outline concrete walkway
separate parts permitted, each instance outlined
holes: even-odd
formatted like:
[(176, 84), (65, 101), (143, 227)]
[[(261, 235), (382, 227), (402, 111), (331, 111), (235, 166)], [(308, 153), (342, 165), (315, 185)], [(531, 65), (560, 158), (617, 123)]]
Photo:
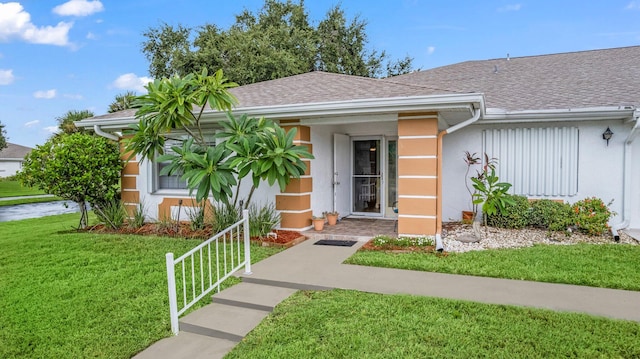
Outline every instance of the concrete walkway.
[(318, 246), (311, 239), (255, 264), (251, 275), (241, 275), (243, 283), (228, 289), (215, 296), (213, 304), (192, 313), (181, 319), (181, 333), (177, 336), (159, 341), (137, 356), (139, 358), (221, 358), (270, 312), (273, 307), (298, 289), (320, 289), (339, 288), (387, 294), (407, 294), (466, 300), (488, 303), (525, 306), (572, 312), (577, 312), (625, 320), (640, 321), (640, 292), (546, 283), (457, 275), (346, 265), (341, 263), (356, 251), (364, 242), (359, 242), (352, 247)]

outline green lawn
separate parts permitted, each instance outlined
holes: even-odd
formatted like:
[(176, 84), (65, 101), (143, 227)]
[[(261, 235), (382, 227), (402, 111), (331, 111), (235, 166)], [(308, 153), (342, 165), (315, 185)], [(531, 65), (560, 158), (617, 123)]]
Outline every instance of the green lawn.
[(43, 197), (45, 198), (39, 197), (35, 198), (27, 197), (19, 199), (13, 200), (0, 200), (0, 207), (5, 206), (36, 203), (42, 203), (62, 200), (64, 199), (57, 197), (53, 196), (55, 197)]
[[(172, 252), (177, 256), (197, 245), (201, 241), (143, 236), (127, 236), (78, 233), (71, 230), (77, 223), (79, 214), (64, 215), (0, 223), (0, 336), (0, 358), (30, 357), (47, 358), (84, 358), (89, 357), (128, 358), (160, 339), (171, 335), (169, 322), (165, 267), (165, 252)], [(257, 261), (279, 250), (268, 247), (252, 246), (252, 260)], [(228, 286), (239, 280), (233, 278), (224, 285)]]
[(402, 295), (384, 295), (342, 290), (321, 292), (298, 292), (275, 308), (274, 312), (247, 336), (226, 358), (570, 358), (640, 358), (640, 323), (607, 319), (572, 313), (561, 313), (545, 310)]
[(17, 181), (0, 181), (0, 198), (7, 197), (21, 196), (25, 196), (38, 195), (44, 194), (46, 193), (35, 188), (24, 187)]
[(538, 245), (528, 248), (475, 251), (464, 253), (451, 253), (447, 256), (437, 256), (432, 254), (412, 253), (401, 253), (397, 254), (374, 251), (359, 251), (349, 258), (345, 263), (372, 266), (481, 276), (571, 284), (640, 291), (640, 246), (620, 244), (600, 245), (586, 244), (566, 245)]

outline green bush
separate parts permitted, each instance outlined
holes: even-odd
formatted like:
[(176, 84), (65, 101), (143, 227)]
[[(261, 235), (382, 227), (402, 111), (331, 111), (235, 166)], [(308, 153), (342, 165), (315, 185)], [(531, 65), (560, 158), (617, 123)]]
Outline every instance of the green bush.
[(128, 214), (123, 202), (118, 199), (113, 199), (100, 204), (96, 202), (93, 206), (94, 212), (99, 221), (104, 223), (113, 229), (117, 229), (122, 228), (128, 216)]
[(237, 222), (242, 219), (242, 211), (240, 206), (234, 206), (230, 204), (219, 203), (219, 204), (214, 205), (214, 214), (212, 218), (212, 223), (214, 232), (220, 232), (236, 223)]
[[(200, 230), (204, 229), (206, 225), (205, 218), (205, 205), (198, 207), (187, 207), (188, 216), (190, 221), (190, 228), (193, 230)], [(207, 202), (202, 202), (205, 203)]]
[(575, 224), (580, 232), (590, 235), (600, 235), (609, 229), (608, 222), (612, 214), (607, 204), (606, 206), (601, 199), (594, 197), (590, 197), (575, 203), (572, 207), (573, 211), (575, 214)]
[(571, 206), (567, 203), (554, 201), (547, 199), (543, 199), (539, 200), (535, 200), (531, 206), (530, 225), (535, 227), (547, 229), (553, 231), (566, 231), (568, 227), (572, 226), (575, 222), (575, 217)]
[(276, 227), (280, 221), (280, 215), (276, 211), (274, 203), (271, 203), (261, 207), (255, 204), (251, 204), (249, 208), (249, 219), (250, 237), (264, 237)]
[(497, 211), (494, 213), (487, 215), (487, 224), (494, 227), (503, 228), (521, 229), (529, 225), (530, 208), (530, 204), (527, 198), (523, 196), (505, 194), (505, 196), (511, 200), (509, 201), (505, 201), (505, 206), (504, 211)]
[(144, 203), (140, 202), (136, 207), (128, 223), (130, 227), (135, 228), (139, 228), (143, 226), (145, 222), (146, 218), (146, 209), (144, 205)]

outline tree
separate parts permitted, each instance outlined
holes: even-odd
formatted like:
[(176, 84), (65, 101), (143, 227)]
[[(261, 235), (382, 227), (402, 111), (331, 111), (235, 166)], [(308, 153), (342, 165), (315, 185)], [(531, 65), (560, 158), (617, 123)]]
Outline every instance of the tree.
[(115, 99), (109, 106), (108, 113), (112, 113), (132, 108), (133, 106), (133, 102), (136, 97), (136, 93), (132, 91), (127, 91), (124, 93), (116, 95)]
[[(196, 191), (196, 201), (204, 203), (210, 198), (229, 204), (235, 187), (234, 207), (238, 199), (239, 182), (251, 173), (253, 185), (246, 203), (248, 208), (251, 196), (263, 179), (272, 185), (277, 182), (283, 191), (292, 178), (299, 178), (307, 168), (301, 158), (313, 158), (305, 147), (292, 144), (296, 131), (286, 132), (274, 122), (263, 118), (257, 119), (244, 116), (237, 120), (230, 112), (236, 98), (227, 89), (238, 85), (228, 81), (220, 69), (211, 77), (204, 68), (200, 74), (191, 74), (184, 77), (174, 76), (168, 79), (157, 80), (147, 85), (148, 94), (137, 97), (136, 102), (140, 107), (135, 117), (140, 121), (133, 127), (132, 136), (126, 141), (126, 149), (141, 156), (141, 160), (148, 159), (161, 161), (170, 163), (162, 169), (161, 174), (179, 174), (187, 183), (191, 194)], [(213, 109), (227, 112), (228, 120), (219, 123), (224, 129), (217, 137), (225, 140), (224, 145), (210, 146), (201, 126), (202, 113), (207, 106)], [(164, 146), (167, 137), (181, 144), (172, 147), (170, 153), (165, 153)], [(188, 136), (177, 135), (177, 131), (184, 131)]]
[(83, 133), (75, 133), (62, 135), (49, 139), (44, 145), (39, 145), (27, 155), (22, 169), (18, 174), (18, 178), (23, 185), (39, 188), (47, 193), (78, 203), (81, 213), (79, 228), (84, 228), (87, 224), (87, 216), (86, 201), (93, 206), (101, 206), (116, 198), (119, 192), (119, 183), (122, 166), (118, 145), (114, 142), (102, 137)]
[(7, 147), (7, 143), (6, 130), (3, 128), (5, 127), (0, 121), (0, 150), (1, 150)]
[(198, 28), (194, 35), (192, 29), (179, 25), (175, 28), (165, 23), (144, 33), (143, 52), (149, 61), (149, 73), (156, 78), (169, 77), (175, 74), (182, 76), (208, 68), (219, 68), (241, 85), (275, 79), (316, 70), (372, 77), (387, 76), (410, 72), (412, 59), (408, 57), (399, 61), (389, 61), (386, 53), (367, 49), (366, 22), (358, 18), (348, 21), (339, 6), (330, 9), (316, 28), (311, 25), (302, 0), (297, 4), (289, 1), (266, 0), (263, 7), (256, 14), (246, 10), (236, 16), (236, 22), (226, 30), (214, 24), (206, 24)]
[(66, 134), (72, 134), (78, 132), (84, 132), (84, 130), (76, 127), (74, 123), (75, 121), (79, 121), (83, 119), (89, 118), (94, 116), (93, 112), (86, 110), (79, 111), (75, 110), (70, 110), (62, 116), (55, 119), (58, 123), (61, 133)]

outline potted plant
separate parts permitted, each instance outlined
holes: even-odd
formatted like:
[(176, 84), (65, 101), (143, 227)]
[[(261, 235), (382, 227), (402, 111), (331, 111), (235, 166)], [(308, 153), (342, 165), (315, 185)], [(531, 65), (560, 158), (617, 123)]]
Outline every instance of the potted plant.
[(323, 215), (327, 218), (328, 224), (328, 225), (332, 226), (337, 224), (337, 222), (339, 214), (337, 211), (330, 211), (328, 212), (323, 212)]
[(325, 219), (326, 221), (325, 216), (312, 216), (312, 222), (316, 231), (322, 231), (324, 227)]

